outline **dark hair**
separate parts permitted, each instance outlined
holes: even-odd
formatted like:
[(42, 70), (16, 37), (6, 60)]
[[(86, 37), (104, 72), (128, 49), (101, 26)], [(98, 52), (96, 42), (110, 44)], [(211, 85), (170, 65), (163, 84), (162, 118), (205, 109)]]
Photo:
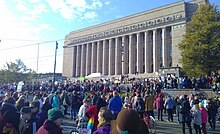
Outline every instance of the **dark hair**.
[(30, 103), (31, 107), (37, 107), (39, 110), (40, 106), (40, 102), (35, 100), (36, 101), (33, 101)]
[(57, 95), (61, 93), (59, 92), (58, 90), (55, 94)]
[(20, 111), (20, 113), (31, 113), (31, 109), (29, 107), (25, 106), (26, 107), (22, 107)]
[(7, 103), (15, 104), (15, 99), (12, 97), (6, 97), (4, 100), (4, 102), (9, 102)]
[(112, 119), (113, 121), (113, 115), (111, 111), (105, 107), (101, 107), (103, 108), (100, 108), (99, 112), (102, 118), (103, 117), (106, 121), (107, 122), (111, 122)]

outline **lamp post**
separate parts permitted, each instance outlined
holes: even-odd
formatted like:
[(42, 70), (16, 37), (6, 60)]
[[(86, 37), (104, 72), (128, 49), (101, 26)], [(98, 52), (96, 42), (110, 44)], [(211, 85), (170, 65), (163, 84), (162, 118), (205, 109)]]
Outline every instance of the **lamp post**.
[(55, 86), (55, 79), (56, 65), (56, 59), (58, 46), (58, 42), (56, 40), (56, 44), (55, 55), (54, 67), (54, 71), (53, 82), (54, 88)]

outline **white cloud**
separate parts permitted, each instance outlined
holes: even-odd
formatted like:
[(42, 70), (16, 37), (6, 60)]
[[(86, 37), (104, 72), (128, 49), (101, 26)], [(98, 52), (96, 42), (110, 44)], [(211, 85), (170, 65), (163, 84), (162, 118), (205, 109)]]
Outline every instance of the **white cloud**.
[(105, 4), (105, 5), (109, 5), (111, 2), (110, 1), (106, 1)]
[(30, 3), (37, 3), (41, 2), (41, 0), (29, 0)]
[(66, 3), (70, 5), (71, 8), (81, 7), (85, 7), (87, 4), (85, 0), (66, 0)]
[(29, 10), (28, 9), (26, 5), (26, 2), (22, 1), (18, 0), (20, 1), (17, 1), (18, 5), (17, 3), (16, 8), (17, 10), (25, 12)]
[(83, 19), (93, 19), (98, 16), (96, 12), (87, 12), (87, 14), (86, 12), (82, 18)]
[(39, 27), (43, 28), (41, 29), (54, 30), (54, 28), (49, 24), (39, 24)]
[[(35, 4), (32, 9), (31, 7), (30, 9), (26, 8), (27, 4), (30, 4), (28, 3), (23, 3), (19, 1), (15, 1), (20, 3), (20, 7), (18, 6), (14, 8), (18, 10), (16, 11), (21, 11), (23, 16), (21, 17), (16, 15), (13, 11), (9, 9), (8, 2), (7, 0), (0, 0), (0, 18), (5, 18), (1, 20), (0, 31), (0, 37), (1, 41), (0, 46), (0, 70), (6, 62), (14, 61), (19, 58), (28, 66), (28, 68), (36, 69), (36, 59), (31, 59), (27, 60), (28, 57), (36, 57), (37, 55), (37, 45), (33, 45), (31, 46), (12, 49), (10, 48), (33, 44), (38, 42), (40, 39), (41, 32), (44, 30), (53, 30), (53, 28), (50, 24), (42, 23), (44, 24), (39, 23), (35, 23), (36, 19), (35, 17), (38, 17), (44, 12), (46, 12), (45, 8), (43, 5), (39, 4)], [(50, 52), (47, 45), (42, 45), (40, 49), (41, 49), (40, 53), (43, 54), (51, 55), (54, 54), (54, 51)], [(41, 68), (40, 72), (44, 72), (52, 69), (47, 67)], [(18, 41), (20, 40), (36, 40), (34, 41)], [(49, 60), (53, 61), (53, 57), (52, 56)], [(13, 39), (17, 39), (18, 40), (13, 40)], [(33, 16), (34, 14), (35, 16), (34, 18)], [(39, 62), (39, 66), (41, 66), (40, 64)]]
[(102, 2), (99, 0), (93, 0), (89, 3), (86, 2), (86, 0), (65, 0), (67, 1), (59, 0), (46, 0), (49, 5), (54, 12), (60, 13), (62, 17), (68, 20), (77, 20), (89, 18), (94, 18), (98, 16), (98, 14), (94, 12), (96, 12), (96, 10), (101, 9), (103, 6)]
[(88, 9), (89, 8), (94, 10), (102, 8), (102, 4), (100, 0), (92, 0), (92, 1), (91, 5), (88, 5)]

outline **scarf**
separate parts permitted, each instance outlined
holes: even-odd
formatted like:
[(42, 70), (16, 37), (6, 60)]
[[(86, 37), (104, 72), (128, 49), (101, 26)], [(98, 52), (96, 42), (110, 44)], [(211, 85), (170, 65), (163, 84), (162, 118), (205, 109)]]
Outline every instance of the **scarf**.
[(102, 127), (103, 126), (110, 125), (110, 122), (100, 122), (97, 127), (98, 128)]

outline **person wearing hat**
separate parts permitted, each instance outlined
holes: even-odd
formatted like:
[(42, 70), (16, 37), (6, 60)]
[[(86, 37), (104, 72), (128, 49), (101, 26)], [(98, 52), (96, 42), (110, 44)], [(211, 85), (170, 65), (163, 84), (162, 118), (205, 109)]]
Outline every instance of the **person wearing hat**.
[(27, 106), (24, 107), (22, 107), (20, 111), (21, 117), (21, 119), (19, 125), (19, 134), (35, 134), (36, 132), (36, 121), (35, 123), (31, 117), (31, 109)]
[(48, 113), (48, 118), (44, 123), (38, 130), (36, 133), (37, 134), (62, 134), (62, 131), (61, 126), (63, 114), (62, 111), (57, 108), (53, 108), (49, 110)]
[(137, 112), (131, 109), (124, 109), (120, 111), (116, 120), (113, 120), (111, 123), (111, 134), (143, 134), (149, 134), (148, 128), (146, 124), (139, 116)]

